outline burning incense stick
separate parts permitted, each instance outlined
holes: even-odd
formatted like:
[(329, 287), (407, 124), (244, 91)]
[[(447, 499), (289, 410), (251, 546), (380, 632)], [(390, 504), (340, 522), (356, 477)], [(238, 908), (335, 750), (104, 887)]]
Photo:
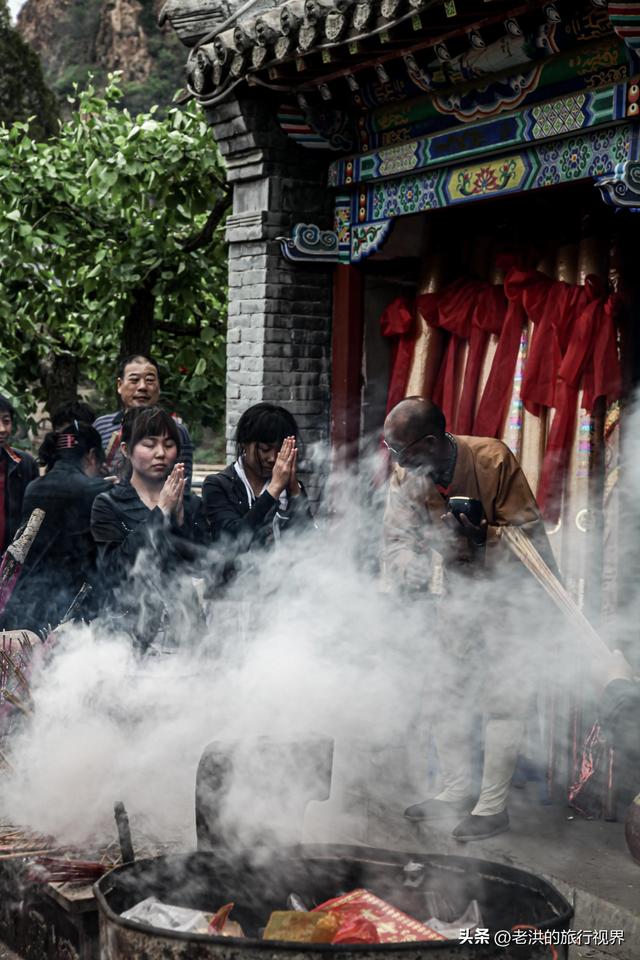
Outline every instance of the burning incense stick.
[(29, 717), (33, 715), (33, 711), (17, 697), (15, 695), (5, 688), (0, 691), (0, 693), (5, 700), (14, 706), (25, 715)]
[(26, 696), (30, 699), (30, 692), (29, 683), (24, 674), (17, 661), (17, 655), (12, 655), (5, 651), (0, 650), (0, 676), (7, 679), (13, 674)]
[(548, 566), (530, 539), (522, 530), (514, 526), (503, 526), (500, 533), (510, 548), (543, 587), (559, 608), (580, 631), (593, 642), (599, 653), (609, 653), (610, 649), (586, 618), (568, 592)]

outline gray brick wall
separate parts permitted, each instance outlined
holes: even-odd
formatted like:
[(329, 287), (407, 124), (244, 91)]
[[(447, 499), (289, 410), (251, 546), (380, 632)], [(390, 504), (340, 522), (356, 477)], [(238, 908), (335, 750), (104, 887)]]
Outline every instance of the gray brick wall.
[[(227, 369), (227, 452), (230, 460), (234, 454), (233, 434), (240, 414), (253, 403), (263, 400), (284, 405), (296, 416), (306, 445), (328, 440), (330, 378), (331, 271), (325, 267), (290, 263), (283, 258), (276, 237), (289, 235), (294, 222), (315, 222), (322, 226), (330, 224), (330, 202), (324, 181), (326, 165), (285, 137), (274, 120), (278, 102), (266, 102), (260, 98), (225, 102), (207, 115), (227, 167), (228, 180), (233, 184), (233, 211), (226, 226), (229, 245), (229, 291)], [(316, 497), (322, 477), (312, 471), (306, 478), (312, 496)]]

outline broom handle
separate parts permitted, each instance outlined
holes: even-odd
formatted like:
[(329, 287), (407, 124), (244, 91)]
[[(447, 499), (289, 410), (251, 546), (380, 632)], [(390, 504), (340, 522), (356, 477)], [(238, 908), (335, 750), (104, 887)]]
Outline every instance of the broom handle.
[(608, 654), (612, 651), (584, 615), (568, 592), (546, 563), (533, 543), (527, 535), (517, 527), (505, 526), (501, 530), (501, 534), (512, 551), (521, 561), (539, 582), (566, 616), (593, 641), (600, 655), (604, 653)]

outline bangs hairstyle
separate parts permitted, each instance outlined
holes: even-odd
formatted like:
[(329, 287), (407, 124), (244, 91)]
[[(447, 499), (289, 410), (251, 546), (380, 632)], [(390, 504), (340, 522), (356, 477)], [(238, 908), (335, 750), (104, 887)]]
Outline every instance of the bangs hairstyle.
[(254, 405), (245, 411), (239, 419), (236, 430), (237, 455), (240, 456), (246, 445), (252, 442), (280, 446), (287, 436), (294, 436), (298, 439), (298, 426), (292, 414), (284, 408), (267, 402), (263, 402)]
[(124, 416), (122, 432), (122, 442), (126, 443), (130, 452), (142, 440), (148, 437), (160, 437), (166, 435), (172, 439), (176, 444), (179, 456), (181, 449), (181, 438), (176, 422), (168, 412), (159, 406), (131, 408)]

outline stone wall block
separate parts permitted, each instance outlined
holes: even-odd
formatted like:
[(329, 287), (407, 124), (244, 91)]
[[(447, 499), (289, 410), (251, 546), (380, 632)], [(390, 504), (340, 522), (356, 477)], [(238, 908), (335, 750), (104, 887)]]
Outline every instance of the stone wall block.
[[(308, 442), (323, 442), (328, 438), (329, 416), (329, 374), (332, 278), (331, 268), (287, 263), (281, 255), (277, 236), (288, 235), (294, 222), (301, 221), (331, 226), (331, 196), (325, 187), (326, 161), (296, 145), (282, 133), (275, 120), (276, 105), (258, 90), (245, 100), (229, 102), (208, 113), (213, 132), (225, 157), (229, 182), (233, 184), (234, 198), (233, 212), (226, 225), (229, 244), (229, 299), (227, 353), (227, 451), (230, 458), (236, 454), (232, 438), (239, 417), (248, 406), (263, 399), (283, 404), (295, 415)], [(315, 481), (312, 476), (308, 485), (313, 498)]]
[(255, 386), (257, 387), (262, 385), (262, 374), (261, 370), (248, 371), (243, 369), (238, 371), (228, 371), (227, 375), (227, 379), (229, 383), (237, 384), (241, 386)]
[(244, 341), (237, 343), (227, 343), (227, 358), (248, 357), (263, 357), (262, 343), (258, 342), (251, 342)]

